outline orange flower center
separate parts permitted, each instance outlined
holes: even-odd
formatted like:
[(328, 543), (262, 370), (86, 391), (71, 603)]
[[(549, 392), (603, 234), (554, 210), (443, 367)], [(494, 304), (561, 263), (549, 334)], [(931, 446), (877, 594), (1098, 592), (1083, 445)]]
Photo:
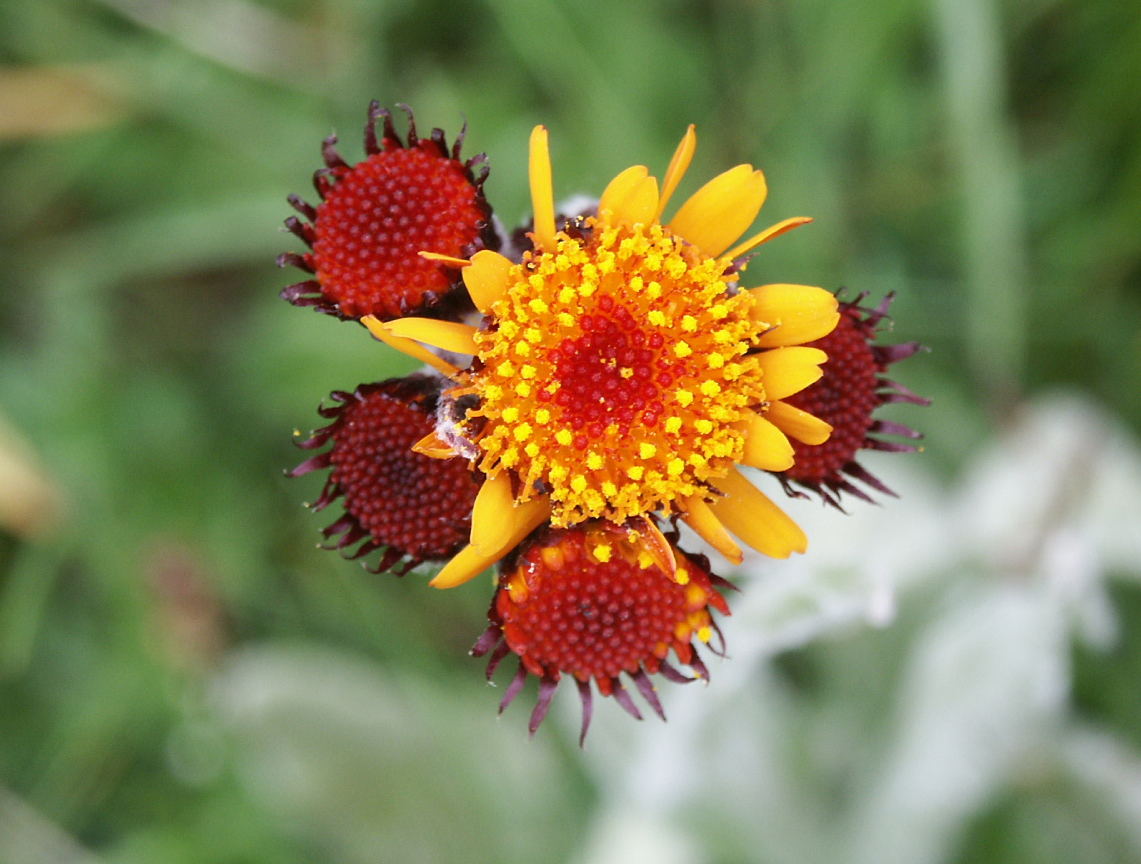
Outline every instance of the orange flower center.
[(697, 495), (707, 481), (722, 477), (742, 457), (744, 413), (765, 401), (760, 368), (748, 353), (766, 325), (749, 317), (754, 300), (747, 292), (732, 294), (725, 263), (709, 259), (659, 225), (613, 226), (591, 219), (586, 240), (559, 234), (554, 253), (535, 253), (510, 270), (507, 296), (494, 304), (492, 326), (476, 334), (480, 364), (457, 392), (478, 394), (481, 405), (468, 416), (486, 418), (478, 432), (482, 470), (490, 474), (509, 468), (523, 480), (518, 500), (527, 500), (535, 490), (551, 492), (554, 524), (561, 526), (600, 516), (617, 522), (667, 506), (677, 497)]

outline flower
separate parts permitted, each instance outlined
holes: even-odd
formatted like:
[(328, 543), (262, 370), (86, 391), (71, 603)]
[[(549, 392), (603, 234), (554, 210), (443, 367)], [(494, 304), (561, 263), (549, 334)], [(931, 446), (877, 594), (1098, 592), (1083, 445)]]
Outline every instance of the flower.
[(379, 548), (385, 548), (375, 572), (387, 571), (403, 560), (400, 575), (423, 561), (446, 561), (462, 547), (470, 529), (470, 518), (479, 483), (461, 460), (441, 461), (413, 452), (412, 445), (434, 427), (439, 393), (439, 380), (420, 375), (360, 386), (352, 394), (337, 390), (330, 395), (335, 405), (319, 409), (320, 415), (333, 421), (298, 445), (306, 449), (316, 449), (331, 443), (331, 448), (305, 461), (288, 474), (295, 477), (326, 468), (332, 469), (320, 496), (311, 508), (317, 512), (343, 497), (345, 513), (322, 532), (327, 539), (337, 537), (335, 548), (344, 550), (361, 543), (348, 557), (359, 558)]
[(717, 589), (733, 587), (712, 573), (704, 557), (685, 554), (674, 545), (675, 536), (659, 549), (658, 561), (643, 548), (628, 541), (625, 532), (603, 520), (592, 520), (567, 528), (547, 528), (504, 563), (489, 614), (490, 626), (471, 652), (478, 657), (491, 653), (487, 669), (488, 681), (509, 652), (519, 656), (519, 667), (501, 702), (501, 712), (516, 698), (530, 674), (540, 679), (539, 696), (528, 727), (533, 735), (544, 718), (562, 674), (574, 677), (583, 707), (580, 745), (585, 739), (592, 715), (592, 680), (602, 696), (613, 696), (635, 719), (643, 718), (619, 677), (626, 674), (658, 716), (666, 717), (649, 676), (658, 673), (678, 683), (691, 681), (666, 660), (671, 650), (678, 662), (693, 669), (698, 677), (708, 679), (708, 671), (693, 644), (694, 637), (708, 645), (718, 632), (711, 610), (729, 615), (729, 607)]
[(931, 403), (883, 376), (888, 366), (915, 354), (922, 347), (916, 342), (885, 346), (875, 344), (879, 326), (886, 316), (894, 295), (888, 294), (874, 310), (859, 306), (863, 293), (853, 301), (840, 303), (840, 320), (833, 332), (811, 344), (828, 353), (829, 361), (820, 380), (789, 398), (788, 403), (829, 423), (834, 428), (828, 440), (818, 445), (794, 442), (794, 465), (779, 474), (788, 494), (797, 495), (792, 483), (819, 494), (823, 500), (839, 509), (839, 493), (846, 492), (870, 503), (872, 499), (846, 477), (854, 478), (883, 493), (894, 496), (894, 492), (855, 460), (860, 449), (898, 452), (916, 451), (917, 446), (871, 437), (880, 433), (918, 440), (921, 434), (899, 423), (874, 419), (873, 414), (884, 403), (903, 402), (926, 406)]
[[(297, 306), (309, 306), (348, 320), (370, 315), (385, 320), (433, 307), (437, 315), (467, 301), (464, 291), (456, 286), (455, 271), (418, 256), (420, 249), (433, 248), (451, 255), (469, 255), (480, 249), (499, 247), (491, 222), (491, 210), (483, 195), (486, 167), (476, 177), (472, 170), (486, 160), (481, 154), (462, 163), (459, 158), (463, 130), (449, 152), (443, 131), (435, 128), (429, 138), (418, 138), (410, 109), (407, 145), (396, 134), (390, 113), (376, 102), (370, 104), (365, 132), (366, 160), (350, 167), (335, 150), (336, 135), (326, 138), (322, 150), (326, 167), (315, 172), (314, 184), (323, 202), (315, 208), (293, 195), (288, 200), (310, 223), (291, 217), (285, 226), (312, 248), (312, 252), (279, 255), (279, 266), (294, 265), (316, 277), (284, 288), (282, 297)], [(383, 139), (376, 141), (376, 122), (383, 117)]]
[[(421, 443), (422, 452), (469, 455), (487, 477), (474, 506), (471, 541), (431, 583), (448, 588), (476, 576), (545, 521), (562, 528), (597, 519), (635, 527), (634, 533), (650, 543), (651, 513), (678, 516), (734, 563), (743, 557), (732, 535), (765, 554), (781, 558), (807, 547), (802, 530), (738, 470), (738, 464), (778, 472), (793, 465), (790, 437), (816, 445), (827, 439), (830, 426), (784, 400), (819, 379), (825, 352), (803, 345), (830, 332), (839, 318), (836, 297), (820, 288), (780, 283), (742, 291), (737, 282), (752, 249), (810, 219), (791, 218), (733, 246), (755, 218), (767, 194), (764, 176), (742, 164), (709, 181), (665, 224), (661, 217), (693, 154), (697, 138), (690, 126), (659, 185), (642, 165), (625, 170), (607, 186), (596, 215), (577, 220), (557, 232), (546, 129), (537, 126), (530, 142), (530, 181), (534, 212), (533, 249), (516, 262), (487, 249), (463, 260), (429, 249), (424, 257), (459, 268), (483, 325), (409, 317), (385, 323), (369, 316), (361, 319), (377, 338), (426, 361), (454, 379), (449, 397), (474, 402), (454, 427)], [(463, 371), (436, 357), (419, 343), (475, 357)]]

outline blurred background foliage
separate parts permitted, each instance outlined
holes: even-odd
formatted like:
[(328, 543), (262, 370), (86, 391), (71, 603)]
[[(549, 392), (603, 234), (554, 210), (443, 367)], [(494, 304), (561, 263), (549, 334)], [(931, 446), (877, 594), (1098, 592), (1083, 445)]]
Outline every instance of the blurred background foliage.
[[(1141, 532), (1134, 437), (1141, 413), (1141, 7), (1121, 0), (832, 0), (828, 2), (450, 0), (6, 0), (0, 7), (0, 715), (0, 862), (48, 862), (713, 861), (1140, 861), (1141, 601), (1129, 531)], [(932, 348), (896, 374), (936, 405), (890, 414), (928, 433), (924, 455), (889, 460), (882, 472), (919, 497), (852, 517), (804, 511), (824, 552), (795, 564), (753, 561), (744, 610), (726, 625), (734, 662), (715, 665), (712, 687), (673, 698), (668, 727), (628, 724), (607, 704), (585, 755), (575, 748), (573, 703), (528, 743), (522, 707), (495, 722), (495, 697), (466, 651), (482, 629), (486, 591), (427, 592), (422, 577), (378, 578), (313, 547), (324, 520), (302, 510), (321, 480), (281, 477), (299, 458), (288, 433), (314, 426), (323, 394), (409, 370), (353, 326), (285, 305), (276, 292), (294, 278), (271, 264), (295, 240), (278, 232), (288, 192), (306, 194), (322, 138), (335, 129), (347, 158), (360, 158), (364, 110), (370, 99), (413, 105), (421, 130), (470, 124), (464, 152), (490, 154), (489, 199), (509, 227), (527, 217), (526, 136), (537, 121), (551, 128), (557, 196), (594, 191), (630, 163), (661, 171), (687, 123), (697, 123), (700, 147), (682, 194), (737, 161), (764, 167), (771, 191), (763, 222), (810, 214), (817, 222), (766, 247), (749, 269), (753, 281), (797, 281), (896, 297), (894, 342), (917, 338)], [(1084, 566), (1101, 624), (1059, 628), (1024, 669), (999, 610)], [(1011, 669), (993, 693), (1020, 693), (1041, 659), (1050, 697), (959, 716), (974, 691), (935, 687), (942, 657), (959, 633), (997, 635), (961, 655), (966, 669)], [(1045, 501), (1061, 501), (1064, 519), (1043, 522), (1036, 551), (1064, 535), (1092, 538), (1067, 565), (1010, 566), (1001, 531), (985, 549), (974, 541)], [(909, 729), (924, 717), (951, 717), (941, 741), (962, 739), (985, 781), (955, 785), (956, 761), (906, 768)], [(874, 802), (936, 801), (908, 836)], [(1079, 608), (1059, 599), (1027, 633), (1041, 634)], [(937, 542), (900, 528), (919, 511), (944, 530)], [(1010, 468), (1016, 478), (989, 512), (985, 480)], [(1039, 400), (1056, 387), (1077, 393), (1052, 408)], [(1017, 462), (1057, 431), (1059, 447)], [(1085, 493), (1060, 485), (1078, 463)]]

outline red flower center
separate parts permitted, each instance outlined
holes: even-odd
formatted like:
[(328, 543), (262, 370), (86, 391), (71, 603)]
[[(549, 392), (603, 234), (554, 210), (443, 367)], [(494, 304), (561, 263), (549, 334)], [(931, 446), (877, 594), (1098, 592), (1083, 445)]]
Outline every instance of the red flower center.
[[(551, 401), (562, 409), (564, 421), (575, 431), (585, 430), (595, 439), (601, 438), (609, 424), (617, 424), (621, 432), (626, 432), (633, 423), (652, 428), (663, 413), (662, 392), (673, 384), (668, 362), (658, 356), (666, 341), (659, 332), (647, 337), (626, 308), (605, 297), (601, 301), (608, 301), (613, 314), (584, 315), (579, 321), (583, 335), (564, 339), (555, 352), (554, 378), (561, 386), (553, 396), (547, 391), (540, 391), (539, 401)], [(581, 435), (581, 447), (576, 439), (577, 449), (585, 449), (588, 443), (587, 435)]]
[(795, 464), (785, 473), (790, 479), (802, 481), (821, 481), (834, 476), (855, 458), (857, 452), (865, 446), (868, 432), (873, 422), (873, 413), (880, 403), (878, 374), (881, 370), (870, 344), (874, 334), (871, 326), (861, 321), (859, 308), (845, 309), (836, 327), (829, 335), (810, 344), (828, 353), (828, 362), (822, 366), (823, 376), (812, 385), (784, 400), (795, 407), (812, 414), (831, 425), (833, 430), (828, 440), (821, 445), (809, 446), (790, 438), (795, 451)]
[(420, 250), (461, 257), (464, 248), (475, 241), (485, 217), (477, 201), (477, 190), (466, 176), (462, 162), (444, 158), (417, 147), (389, 149), (373, 155), (350, 169), (334, 169), (336, 180), (323, 203), (317, 208), (313, 260), (322, 291), (339, 305), (341, 312), (350, 318), (371, 314), (384, 319), (397, 317), (423, 305), (430, 293), (443, 294), (449, 287), (448, 278), (439, 265), (421, 258)]
[(504, 575), (496, 602), (505, 640), (531, 673), (541, 677), (566, 672), (585, 682), (594, 677), (605, 694), (610, 684), (621, 672), (656, 671), (672, 646), (686, 664), (692, 657), (690, 638), (696, 631), (701, 638), (709, 637), (710, 617), (706, 607), (713, 591), (704, 575), (691, 568), (698, 578), (691, 579), (688, 562), (679, 568), (679, 583), (655, 566), (644, 567), (605, 546), (604, 561), (595, 553), (601, 543), (592, 533), (574, 529), (553, 532), (528, 550), (511, 573)]
[(434, 418), (417, 402), (406, 402), (383, 391), (373, 391), (363, 401), (350, 404), (345, 410), (345, 421), (336, 434), (331, 454), (332, 480), (342, 488), (346, 509), (373, 538), (406, 554), (422, 559), (447, 558), (468, 542), (470, 515), (478, 487), (464, 459), (438, 460), (411, 451), (411, 446), (434, 429)]

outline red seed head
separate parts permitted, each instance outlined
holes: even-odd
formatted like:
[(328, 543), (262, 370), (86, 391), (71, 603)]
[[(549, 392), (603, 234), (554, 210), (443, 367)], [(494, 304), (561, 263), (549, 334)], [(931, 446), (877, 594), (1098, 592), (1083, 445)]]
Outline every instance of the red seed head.
[(326, 537), (341, 535), (335, 546), (342, 549), (364, 540), (352, 558), (382, 547), (388, 547), (379, 569), (387, 569), (403, 558), (407, 562), (405, 569), (423, 561), (442, 561), (454, 555), (468, 540), (472, 507), (479, 487), (464, 459), (438, 460), (412, 451), (411, 446), (435, 429), (436, 384), (428, 378), (414, 377), (361, 386), (354, 394), (334, 393), (332, 397), (342, 405), (323, 412), (335, 420), (302, 446), (318, 447), (330, 441), (333, 447), (293, 471), (295, 475), (323, 467), (332, 469), (324, 490), (313, 509), (320, 510), (339, 497), (344, 499), (345, 516), (325, 531)]
[(833, 430), (828, 440), (815, 446), (793, 441), (795, 463), (785, 474), (789, 479), (819, 482), (838, 473), (864, 447), (868, 431), (873, 422), (873, 413), (880, 403), (878, 374), (882, 372), (870, 345), (875, 336), (875, 327), (862, 319), (858, 308), (845, 305), (837, 325), (829, 335), (810, 344), (828, 354), (828, 361), (822, 366), (823, 376), (812, 385), (784, 400), (830, 424)]
[[(313, 248), (303, 255), (285, 254), (278, 262), (295, 265), (315, 275), (315, 279), (285, 288), (282, 296), (297, 305), (307, 305), (352, 320), (369, 314), (386, 321), (452, 300), (458, 304), (467, 295), (456, 271), (420, 257), (422, 251), (462, 258), (483, 247), (497, 245), (491, 225), (490, 210), (482, 192), (486, 169), (476, 178), (471, 170), (483, 157), (461, 162), (458, 157), (459, 140), (449, 153), (442, 131), (436, 129), (430, 138), (417, 138), (412, 118), (406, 146), (395, 133), (389, 113), (373, 103), (366, 132), (366, 160), (350, 167), (335, 150), (335, 136), (326, 141), (323, 150), (327, 167), (316, 172), (315, 183), (323, 202), (315, 208), (296, 199), (290, 201), (312, 224), (290, 219), (285, 225)], [(375, 122), (383, 117), (384, 135), (377, 143)]]
[(858, 305), (864, 294), (852, 302), (840, 302), (840, 321), (830, 334), (810, 344), (824, 351), (829, 356), (818, 381), (784, 401), (829, 423), (834, 428), (828, 440), (821, 445), (808, 445), (790, 438), (795, 452), (794, 466), (779, 475), (788, 493), (796, 496), (792, 483), (816, 492), (828, 503), (839, 507), (838, 493), (845, 492), (867, 501), (873, 500), (848, 478), (853, 478), (885, 494), (894, 495), (892, 491), (856, 461), (859, 450), (866, 449), (905, 452), (917, 450), (914, 445), (881, 439), (873, 435), (886, 434), (915, 440), (923, 436), (904, 425), (875, 419), (873, 414), (883, 403), (900, 401), (923, 405), (930, 403), (882, 376), (890, 365), (914, 354), (921, 347), (916, 342), (884, 346), (875, 344), (879, 325), (886, 317), (892, 298), (890, 294), (873, 310)]
[(528, 673), (541, 679), (540, 698), (530, 725), (533, 733), (547, 711), (554, 685), (565, 672), (575, 677), (584, 706), (583, 736), (591, 718), (591, 680), (603, 696), (614, 696), (627, 711), (641, 718), (618, 676), (626, 673), (659, 716), (665, 717), (648, 676), (659, 672), (673, 681), (688, 681), (666, 659), (671, 650), (680, 663), (691, 666), (701, 678), (709, 675), (694, 646), (693, 638), (707, 643), (718, 632), (711, 616), (711, 608), (728, 615), (728, 606), (715, 586), (729, 584), (710, 573), (705, 558), (690, 556), (673, 547), (678, 569), (673, 576), (663, 571), (631, 542), (622, 528), (596, 520), (564, 529), (548, 528), (505, 564), (490, 614), (491, 627), (472, 653), (482, 655), (498, 645), (489, 664), (489, 677), (507, 652), (518, 655), (521, 669), (503, 701), (503, 708), (513, 699)]

